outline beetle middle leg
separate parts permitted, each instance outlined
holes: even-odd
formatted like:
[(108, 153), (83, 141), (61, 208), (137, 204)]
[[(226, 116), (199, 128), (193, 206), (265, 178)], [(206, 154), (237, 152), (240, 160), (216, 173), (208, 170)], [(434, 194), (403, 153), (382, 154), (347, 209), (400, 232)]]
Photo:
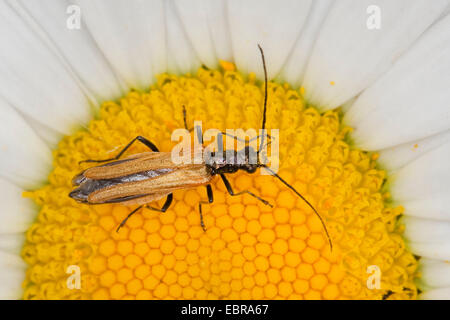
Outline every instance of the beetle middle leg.
[(116, 230), (116, 232), (118, 232), (122, 226), (123, 227), (126, 224), (127, 220), (138, 211), (143, 208), (147, 208), (151, 210), (157, 211), (163, 213), (167, 211), (171, 204), (173, 200), (173, 195), (171, 192), (167, 197), (165, 202), (162, 208), (155, 208), (148, 205), (142, 205), (133, 210), (130, 214), (128, 214), (126, 218), (123, 220), (122, 221)]
[(260, 201), (266, 205), (273, 207), (268, 201), (261, 198), (250, 191), (248, 190), (241, 191), (237, 193), (234, 192), (231, 186), (230, 182), (229, 182), (224, 174), (220, 174), (221, 177), (228, 192), (231, 196), (238, 196), (246, 193)]
[(106, 162), (110, 161), (117, 160), (128, 150), (135, 141), (139, 141), (140, 142), (146, 146), (154, 152), (159, 152), (159, 149), (150, 141), (144, 137), (140, 136), (137, 136), (126, 145), (118, 154), (118, 155), (112, 158), (100, 160), (93, 160), (91, 159), (80, 161), (79, 164), (87, 162), (93, 162), (97, 163)]
[(203, 231), (206, 232), (206, 228), (203, 219), (202, 208), (202, 204), (209, 204), (213, 202), (213, 194), (212, 190), (211, 185), (208, 184), (206, 187), (207, 190), (208, 202), (204, 201), (200, 201), (199, 203), (199, 207), (200, 221)]

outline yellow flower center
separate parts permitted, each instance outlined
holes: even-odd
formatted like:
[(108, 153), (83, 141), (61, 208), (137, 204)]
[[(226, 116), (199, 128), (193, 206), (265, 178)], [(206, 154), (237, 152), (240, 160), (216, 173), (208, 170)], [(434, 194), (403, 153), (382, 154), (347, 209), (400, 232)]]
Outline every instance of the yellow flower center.
[[(404, 209), (389, 207), (389, 195), (383, 187), (385, 172), (377, 168), (376, 155), (352, 148), (346, 137), (350, 129), (342, 125), (340, 110), (322, 113), (304, 103), (301, 90), (293, 90), (286, 84), (270, 83), (268, 93), (267, 128), (280, 128), (280, 175), (312, 203), (324, 219), (334, 246), (332, 253), (320, 221), (306, 203), (272, 176), (242, 173), (227, 175), (235, 191), (251, 190), (274, 205), (272, 209), (249, 196), (230, 197), (220, 179), (213, 180), (214, 203), (203, 206), (206, 232), (200, 226), (198, 202), (207, 198), (205, 188), (177, 191), (171, 208), (165, 214), (146, 209), (132, 216), (118, 233), (115, 229), (133, 208), (119, 204), (93, 205), (80, 204), (69, 198), (72, 177), (90, 165), (77, 163), (82, 160), (110, 158), (138, 134), (144, 136), (156, 144), (161, 151), (170, 151), (175, 143), (170, 141), (173, 129), (183, 127), (182, 105), (186, 105), (188, 125), (201, 119), (204, 130), (211, 128), (259, 128), (261, 124), (264, 89), (251, 74), (247, 79), (235, 71), (233, 64), (223, 63), (220, 71), (200, 68), (195, 76), (160, 75), (156, 84), (147, 92), (132, 91), (117, 102), (107, 102), (102, 105), (97, 119), (91, 121), (88, 127), (62, 139), (54, 153), (54, 167), (47, 184), (38, 190), (26, 192), (41, 208), (36, 221), (28, 230), (22, 255), (28, 266), (24, 289), (24, 299), (349, 299), (416, 298), (417, 292), (415, 281), (417, 261), (406, 249), (401, 234), (404, 228), (397, 222)], [(135, 144), (126, 154), (149, 151), (139, 144)], [(162, 207), (163, 200), (152, 205)], [(78, 275), (82, 286), (76, 287)]]

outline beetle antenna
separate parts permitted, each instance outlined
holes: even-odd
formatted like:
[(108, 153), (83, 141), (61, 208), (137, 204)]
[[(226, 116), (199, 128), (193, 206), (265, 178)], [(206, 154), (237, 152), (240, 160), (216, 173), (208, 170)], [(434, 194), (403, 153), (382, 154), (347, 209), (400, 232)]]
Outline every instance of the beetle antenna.
[(260, 153), (263, 147), (264, 143), (265, 132), (266, 118), (267, 103), (268, 93), (267, 94), (268, 88), (268, 80), (267, 71), (264, 53), (262, 48), (259, 44), (257, 45), (260, 51), (263, 65), (264, 73), (264, 106), (263, 110), (262, 131), (262, 136), (259, 151), (258, 149), (258, 154)]
[(327, 236), (330, 247), (330, 251), (332, 251), (332, 247), (333, 248), (331, 239), (324, 221), (320, 215), (317, 211), (307, 199), (303, 196), (292, 186), (266, 165), (260, 165), (263, 167), (282, 182), (285, 185), (297, 194), (314, 212), (321, 222)]

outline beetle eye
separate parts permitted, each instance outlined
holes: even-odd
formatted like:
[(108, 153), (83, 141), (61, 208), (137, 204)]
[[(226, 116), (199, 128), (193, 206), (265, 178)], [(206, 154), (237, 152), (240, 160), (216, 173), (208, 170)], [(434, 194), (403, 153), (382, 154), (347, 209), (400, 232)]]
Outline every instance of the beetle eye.
[(256, 167), (252, 165), (253, 166), (248, 166), (246, 167), (246, 171), (249, 173), (254, 173), (256, 171)]

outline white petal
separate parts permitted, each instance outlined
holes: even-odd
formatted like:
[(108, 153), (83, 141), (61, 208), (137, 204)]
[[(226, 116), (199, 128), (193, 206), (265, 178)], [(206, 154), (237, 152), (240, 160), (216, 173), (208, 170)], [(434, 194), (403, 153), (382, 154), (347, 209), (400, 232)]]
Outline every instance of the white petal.
[(141, 0), (130, 1), (114, 0), (78, 0), (84, 20), (95, 41), (115, 71), (125, 82), (131, 88), (147, 89), (150, 84), (155, 80), (154, 76), (165, 71), (167, 67), (166, 50), (166, 42), (164, 20), (164, 5), (162, 1), (158, 0), (145, 1)]
[(63, 136), (62, 134), (47, 126), (43, 124), (37, 119), (34, 118), (27, 114), (22, 114), (22, 116), (25, 121), (46, 144), (52, 148), (56, 146), (59, 142)]
[(229, 28), (228, 24), (227, 9), (227, 0), (214, 0), (210, 1), (207, 1), (207, 8), (208, 22), (210, 30), (211, 37), (213, 42), (217, 58), (228, 61), (232, 61), (232, 56), (231, 37)]
[[(358, 94), (366, 88), (391, 67), (397, 58), (404, 53), (425, 30), (440, 16), (448, 3), (448, 0), (439, 0), (435, 1), (421, 0), (412, 1), (408, 0), (343, 0), (336, 1), (325, 21), (314, 48), (306, 70), (303, 86), (305, 87), (307, 100), (323, 109), (328, 109), (337, 107)], [(381, 20), (380, 29), (369, 29), (366, 24), (373, 14), (373, 6), (380, 8)]]
[(450, 221), (444, 221), (427, 219), (412, 217), (404, 217), (403, 220), (406, 226), (405, 235), (406, 238), (415, 243), (441, 243), (450, 242)]
[(296, 43), (283, 68), (279, 78), (289, 83), (295, 87), (298, 87), (302, 82), (306, 66), (310, 56), (313, 47), (323, 23), (329, 11), (332, 4), (332, 0), (321, 0), (319, 1), (313, 1), (306, 22)]
[(14, 254), (20, 254), (21, 251), (23, 247), (23, 245), (25, 241), (25, 233), (18, 233), (16, 234), (0, 234), (0, 251), (9, 253)]
[[(35, 32), (39, 34), (49, 47), (76, 76), (84, 90), (90, 95), (92, 94), (97, 100), (97, 104), (103, 100), (118, 99), (123, 93), (119, 81), (104, 57), (84, 24), (80, 24), (80, 29), (72, 29), (67, 27), (67, 23), (74, 14), (72, 6), (65, 2), (58, 0), (47, 0), (38, 2), (34, 1), (12, 1), (11, 4), (29, 24)], [(80, 21), (83, 21), (81, 14)]]
[(429, 219), (438, 219), (450, 221), (450, 161), (450, 141), (424, 154), (391, 175), (391, 183), (390, 188), (393, 198), (406, 209), (405, 213), (410, 216), (421, 217)]
[(0, 250), (0, 300), (13, 299), (20, 299), (23, 293), (22, 287), (22, 283), (25, 278), (25, 271), (26, 267), (25, 263), (18, 255), (14, 255), (9, 253), (1, 252)]
[(450, 287), (450, 263), (442, 261), (423, 258), (420, 261), (420, 270), (421, 276), (420, 280), (426, 287), (431, 288), (441, 288)]
[(263, 70), (257, 44), (260, 44), (264, 50), (269, 78), (272, 78), (280, 72), (296, 42), (305, 23), (311, 5), (311, 1), (282, 0), (284, 1), (257, 0), (245, 1), (235, 0), (227, 1), (229, 24), (234, 58), (237, 68), (244, 73), (254, 72), (260, 79), (263, 78)]
[(4, 179), (0, 179), (0, 191), (3, 199), (0, 203), (0, 235), (24, 232), (26, 231), (35, 219), (37, 210), (31, 199), (24, 198), (22, 194), (24, 190), (11, 183)]
[(7, 179), (23, 187), (31, 187), (41, 183), (45, 180), (48, 174), (51, 163), (51, 152), (47, 146), (35, 133), (17, 112), (11, 107), (0, 99), (0, 118), (2, 122), (0, 126), (0, 148), (2, 156), (0, 158), (0, 177)]
[(441, 288), (439, 289), (428, 290), (426, 291), (418, 297), (421, 299), (428, 300), (450, 300), (450, 288)]
[(434, 243), (422, 243), (410, 242), (409, 245), (413, 253), (419, 256), (426, 257), (431, 259), (444, 260), (450, 260), (450, 239), (447, 238), (444, 242)]
[(226, 13), (226, 3), (222, 0), (214, 0), (208, 1), (198, 0), (188, 1), (178, 0), (174, 2), (176, 11), (180, 19), (184, 29), (197, 55), (203, 64), (210, 68), (217, 68), (219, 59), (226, 60), (230, 60), (232, 55), (229, 31), (227, 26)]
[(184, 74), (190, 72), (192, 73), (196, 71), (201, 64), (199, 59), (197, 56), (182, 24), (179, 17), (173, 0), (169, 0), (165, 2), (165, 13), (167, 33), (168, 61), (168, 71), (172, 73)]
[(22, 112), (36, 119), (41, 123), (61, 133), (69, 133), (73, 127), (85, 122), (90, 116), (90, 106), (86, 97), (68, 70), (61, 64), (57, 58), (9, 6), (6, 2), (0, 1), (0, 32), (2, 40), (0, 44), (0, 94), (7, 101)]
[(437, 148), (446, 143), (450, 142), (450, 130), (445, 131), (447, 132), (440, 133), (427, 138), (410, 142), (390, 148), (379, 151), (380, 156), (378, 160), (383, 166), (385, 168), (390, 171), (394, 171), (399, 169), (423, 155)]
[(424, 195), (417, 199), (409, 200), (405, 201), (403, 205), (406, 209), (406, 214), (410, 216), (419, 217), (430, 219), (450, 221), (449, 201), (450, 193), (447, 189), (433, 195)]
[(424, 138), (449, 129), (450, 125), (450, 112), (448, 106), (450, 99), (450, 35), (450, 16), (449, 15), (427, 31), (411, 49), (407, 54), (400, 58), (393, 68), (362, 94), (346, 115), (345, 121), (355, 128), (354, 135), (356, 144), (366, 149), (371, 150), (381, 149)]
[(405, 223), (405, 236), (408, 241), (408, 246), (413, 253), (419, 256), (437, 260), (450, 260), (450, 222), (446, 221), (433, 220), (429, 219), (423, 219), (411, 217), (404, 217), (402, 222)]

